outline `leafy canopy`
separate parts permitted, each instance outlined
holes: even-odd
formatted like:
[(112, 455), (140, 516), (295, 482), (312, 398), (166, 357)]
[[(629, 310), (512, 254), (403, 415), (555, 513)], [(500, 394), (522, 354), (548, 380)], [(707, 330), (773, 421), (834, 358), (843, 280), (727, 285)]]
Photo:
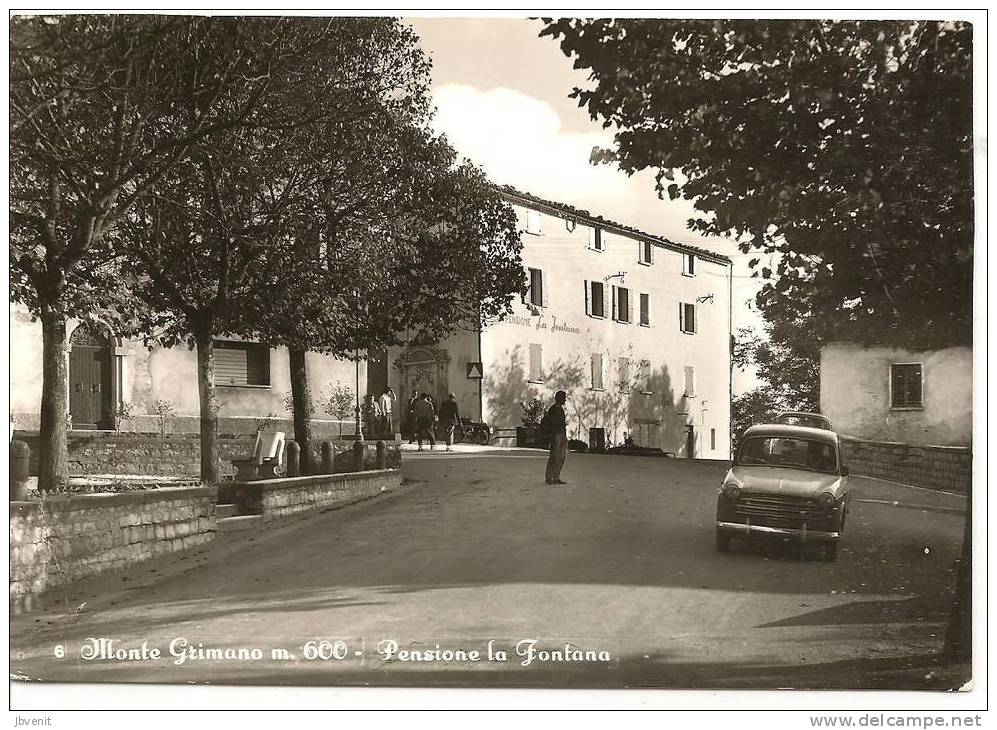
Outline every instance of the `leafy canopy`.
[(927, 347), (966, 342), (971, 338), (973, 201), (972, 180), (972, 28), (968, 24), (921, 21), (788, 21), (593, 19), (547, 19), (541, 35), (559, 39), (563, 51), (591, 73), (592, 86), (572, 93), (594, 118), (616, 129), (615, 149), (603, 155), (627, 172), (656, 169), (659, 194), (692, 200), (700, 214), (688, 224), (704, 234), (736, 236), (742, 251), (761, 253), (750, 262), (767, 282), (758, 299), (762, 307), (784, 298), (806, 303), (804, 314), (825, 336)]

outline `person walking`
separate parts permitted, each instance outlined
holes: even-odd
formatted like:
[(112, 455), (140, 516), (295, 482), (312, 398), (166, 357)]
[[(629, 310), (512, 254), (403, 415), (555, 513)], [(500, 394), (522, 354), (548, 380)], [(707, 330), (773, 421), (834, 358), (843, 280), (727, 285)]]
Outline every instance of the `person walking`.
[(435, 410), (427, 393), (423, 393), (415, 404), (414, 409), (416, 432), (416, 436), (418, 444), (418, 450), (423, 450), (422, 442), (424, 438), (428, 440), (430, 445), (430, 450), (435, 449), (435, 439), (433, 433), (433, 427), (436, 416)]
[(395, 400), (395, 395), (393, 390), (390, 386), (386, 386), (378, 401), (381, 410), (382, 426), (382, 436), (386, 438), (394, 439), (394, 433), (393, 415)]
[(414, 391), (407, 404), (406, 416), (407, 422), (406, 426), (410, 445), (414, 442), (417, 434), (415, 407), (420, 398), (420, 394)]
[(559, 478), (565, 461), (567, 450), (566, 417), (564, 406), (567, 396), (566, 391), (560, 390), (555, 395), (555, 401), (546, 412), (541, 422), (541, 432), (550, 439), (549, 455), (546, 468), (546, 484), (567, 484)]
[(446, 451), (451, 451), (453, 442), (455, 426), (459, 425), (460, 420), (458, 404), (453, 393), (450, 393), (445, 401), (441, 404), (439, 414), (440, 425), (444, 430), (446, 434)]

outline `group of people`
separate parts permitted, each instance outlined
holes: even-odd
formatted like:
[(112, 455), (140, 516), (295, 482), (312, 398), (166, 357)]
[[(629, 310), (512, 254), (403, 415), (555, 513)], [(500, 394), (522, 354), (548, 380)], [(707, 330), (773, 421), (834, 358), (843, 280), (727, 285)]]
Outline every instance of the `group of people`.
[(407, 429), (409, 437), (409, 443), (418, 442), (418, 450), (423, 450), (423, 440), (428, 441), (431, 450), (435, 448), (436, 441), (434, 432), (437, 421), (445, 434), (446, 444), (446, 450), (451, 452), (454, 436), (454, 432), (460, 421), (459, 408), (454, 394), (450, 393), (440, 406), (438, 411), (431, 395), (424, 392), (413, 394), (408, 403), (408, 418)]
[(365, 396), (361, 411), (363, 419), (363, 428), (365, 437), (370, 439), (381, 438), (393, 439), (395, 433), (393, 420), (394, 406), (396, 399), (393, 389), (389, 386), (384, 389), (381, 395), (376, 398), (373, 394), (369, 393)]

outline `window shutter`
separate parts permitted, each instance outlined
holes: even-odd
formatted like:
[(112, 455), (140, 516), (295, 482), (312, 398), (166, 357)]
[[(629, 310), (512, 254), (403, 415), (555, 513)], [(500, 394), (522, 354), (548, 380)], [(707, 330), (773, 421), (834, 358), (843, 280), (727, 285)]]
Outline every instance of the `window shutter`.
[(537, 343), (531, 343), (529, 347), (530, 357), (530, 371), (529, 380), (543, 380), (542, 351), (542, 345)]
[(685, 303), (679, 303), (679, 319), (680, 331), (685, 331)]
[(590, 284), (589, 280), (584, 280), (584, 287), (585, 315), (592, 315), (592, 307), (590, 299)]
[(626, 290), (627, 291), (626, 302), (627, 307), (626, 316), (626, 321), (631, 324), (634, 320), (633, 315), (633, 298), (630, 291)]
[(548, 294), (548, 288), (546, 278), (546, 273), (542, 270), (540, 271), (541, 289), (541, 306), (547, 307), (549, 303)]
[(608, 309), (606, 300), (607, 294), (607, 289), (604, 284), (602, 287), (602, 316), (604, 317), (606, 312)]
[(588, 227), (589, 239), (589, 246), (593, 248), (597, 248), (597, 229), (593, 227)]
[(648, 262), (652, 264), (654, 263), (655, 246), (649, 242), (648, 247)]
[(689, 312), (687, 316), (691, 321), (691, 325), (690, 330), (693, 334), (697, 331), (696, 310), (694, 303), (689, 305)]
[(695, 396), (695, 372), (693, 366), (685, 366), (685, 395), (690, 396)]
[(612, 285), (611, 288), (612, 302), (611, 300), (612, 312), (612, 320), (618, 320), (618, 300), (617, 289), (616, 285)]

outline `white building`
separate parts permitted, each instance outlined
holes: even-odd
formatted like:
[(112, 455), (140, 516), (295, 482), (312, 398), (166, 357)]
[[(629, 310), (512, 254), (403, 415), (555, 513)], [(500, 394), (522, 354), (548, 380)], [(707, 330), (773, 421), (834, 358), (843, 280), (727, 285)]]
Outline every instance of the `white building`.
[(843, 435), (865, 440), (939, 446), (970, 446), (972, 441), (972, 349), (966, 346), (919, 352), (884, 346), (868, 346), (836, 341), (822, 348), (820, 359), (820, 411), (829, 418), (837, 431)]
[[(369, 362), (368, 387), (376, 393), (385, 381), (394, 387), (402, 407), (412, 392), (431, 392), (438, 404), (449, 391), (456, 395), (463, 414), (488, 422), (495, 429), (511, 429), (522, 424), (521, 404), (536, 396), (549, 403), (558, 388), (568, 392), (569, 437), (589, 440), (589, 428), (603, 428), (611, 442), (620, 443), (628, 431), (639, 445), (657, 447), (680, 456), (727, 459), (730, 447), (731, 341), (731, 262), (727, 258), (702, 249), (677, 244), (563, 205), (504, 187), (503, 194), (517, 211), (524, 244), (522, 257), (530, 283), (529, 294), (515, 304), (514, 314), (501, 322), (486, 323), (481, 332), (461, 332), (442, 342), (391, 350), (383, 360)], [(483, 377), (478, 381), (469, 370), (474, 363), (481, 363)]]

